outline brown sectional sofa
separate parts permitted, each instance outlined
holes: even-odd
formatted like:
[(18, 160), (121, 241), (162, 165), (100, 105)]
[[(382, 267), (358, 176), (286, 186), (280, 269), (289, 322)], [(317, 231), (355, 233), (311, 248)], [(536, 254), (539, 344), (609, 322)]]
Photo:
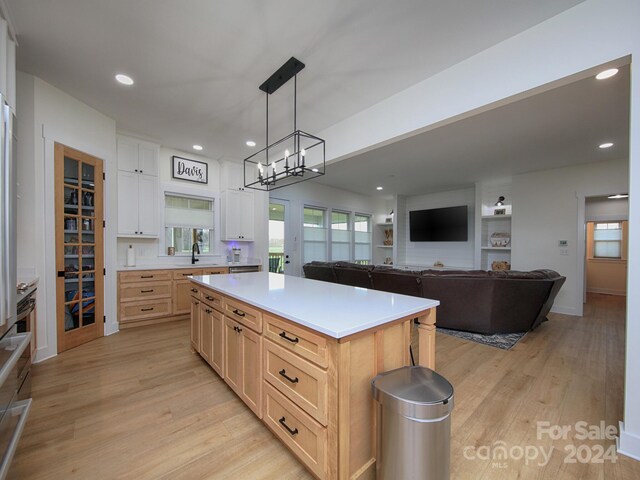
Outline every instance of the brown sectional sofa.
[(545, 320), (565, 279), (554, 270), (536, 270), (528, 272), (511, 271), (453, 270), (437, 270), (407, 271), (384, 266), (357, 265), (345, 262), (312, 262), (303, 266), (305, 277), (313, 279), (439, 300), (440, 304), (437, 310), (437, 325), (440, 327), (486, 334), (522, 332), (534, 329)]

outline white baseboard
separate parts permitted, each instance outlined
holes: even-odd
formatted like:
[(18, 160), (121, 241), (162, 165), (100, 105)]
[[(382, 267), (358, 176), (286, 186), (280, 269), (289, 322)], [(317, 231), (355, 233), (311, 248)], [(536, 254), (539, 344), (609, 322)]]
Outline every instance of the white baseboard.
[(549, 312), (575, 316), (580, 316), (580, 315), (574, 307), (570, 307), (558, 306), (554, 305)]
[(619, 428), (620, 434), (616, 441), (618, 453), (640, 461), (640, 436), (626, 432), (624, 428), (624, 422), (619, 422)]
[(626, 291), (624, 290), (620, 290), (601, 288), (588, 288), (587, 291), (589, 293), (603, 294), (610, 295), (622, 296), (626, 296)]

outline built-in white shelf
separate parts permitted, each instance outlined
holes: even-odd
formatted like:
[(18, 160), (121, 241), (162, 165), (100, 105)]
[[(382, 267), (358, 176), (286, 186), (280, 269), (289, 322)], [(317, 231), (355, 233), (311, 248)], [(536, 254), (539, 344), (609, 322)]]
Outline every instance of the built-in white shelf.
[(502, 219), (511, 219), (512, 214), (506, 214), (504, 215), (485, 215), (480, 218), (485, 219), (493, 219), (497, 220)]
[(377, 245), (378, 248), (393, 248), (393, 245)]
[(511, 247), (498, 247), (488, 246), (484, 246), (480, 248), (483, 250), (494, 250), (507, 251), (511, 251)]

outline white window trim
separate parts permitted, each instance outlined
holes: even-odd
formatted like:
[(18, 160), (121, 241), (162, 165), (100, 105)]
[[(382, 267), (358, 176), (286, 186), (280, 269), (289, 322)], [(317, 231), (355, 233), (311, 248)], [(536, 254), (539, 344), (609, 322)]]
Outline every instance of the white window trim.
[[(175, 183), (161, 183), (161, 200), (158, 204), (161, 230), (158, 245), (159, 250), (158, 257), (168, 257), (166, 244), (165, 223), (165, 198), (167, 194), (173, 194), (181, 196), (186, 196), (208, 200), (213, 200), (214, 228), (214, 234), (211, 243), (212, 252), (206, 254), (198, 255), (198, 257), (213, 257), (222, 255), (220, 251), (220, 194), (216, 191), (204, 191), (199, 188), (185, 186)], [(188, 256), (187, 254), (176, 254), (175, 257), (183, 257)]]

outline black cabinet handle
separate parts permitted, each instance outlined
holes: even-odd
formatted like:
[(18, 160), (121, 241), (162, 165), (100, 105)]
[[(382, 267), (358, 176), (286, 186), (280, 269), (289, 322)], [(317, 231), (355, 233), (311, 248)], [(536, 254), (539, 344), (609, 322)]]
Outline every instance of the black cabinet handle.
[(241, 317), (245, 317), (245, 313), (242, 311), (234, 308), (233, 313)]
[(296, 384), (294, 383), (298, 383), (299, 381), (298, 377), (292, 378), (287, 375), (285, 369), (283, 369), (278, 373), (290, 382)]
[(241, 327), (237, 327), (237, 331), (238, 333), (242, 332), (243, 329)]
[(205, 312), (209, 314), (212, 313), (212, 310), (208, 309), (205, 309)]
[(154, 289), (151, 289), (147, 290), (141, 290), (141, 293), (150, 293), (154, 292)]
[(154, 307), (150, 307), (152, 308), (142, 308), (141, 311), (150, 311), (154, 310)]
[(183, 276), (191, 276), (194, 274), (192, 273), (184, 273)]
[(199, 291), (195, 288), (193, 288), (192, 287), (191, 292), (196, 293)]
[(232, 327), (235, 329), (233, 330), (239, 333), (242, 332), (242, 328), (237, 326)]
[(152, 278), (155, 276), (153, 275), (142, 275), (141, 278)]
[(201, 303), (199, 301), (195, 301), (195, 305), (199, 305)]
[(285, 423), (287, 421), (286, 420), (284, 416), (279, 419), (279, 423), (293, 436), (297, 435), (298, 433), (298, 428), (292, 429)]
[(299, 342), (299, 338), (292, 338), (287, 336), (286, 334), (287, 333), (283, 331), (278, 335), (282, 338), (290, 342), (295, 344)]
[(205, 298), (210, 301), (213, 301), (214, 299), (213, 297), (206, 295), (205, 294)]

